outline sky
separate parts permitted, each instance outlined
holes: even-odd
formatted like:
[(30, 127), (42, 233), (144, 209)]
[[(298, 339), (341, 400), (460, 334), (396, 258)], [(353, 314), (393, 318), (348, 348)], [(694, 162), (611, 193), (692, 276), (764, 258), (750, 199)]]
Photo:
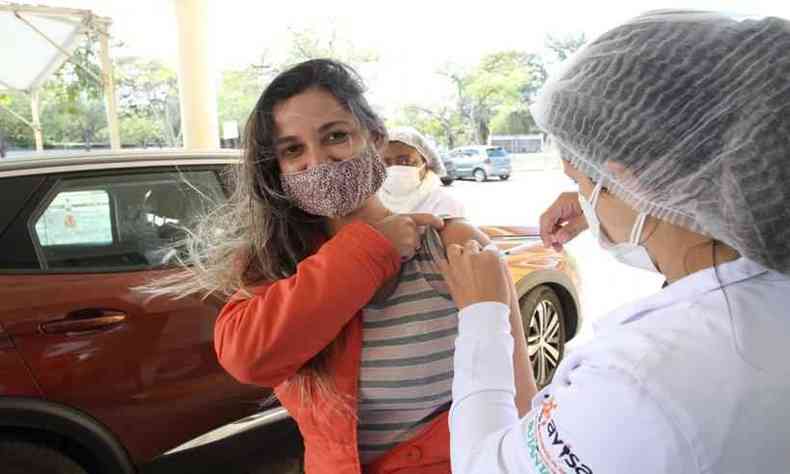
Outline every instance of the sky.
[[(448, 83), (434, 72), (445, 63), (473, 64), (483, 55), (496, 50), (517, 49), (538, 53), (543, 52), (546, 34), (562, 35), (584, 32), (589, 39), (632, 17), (649, 10), (671, 8), (722, 10), (741, 14), (770, 15), (790, 18), (790, 0), (554, 0), (540, 1), (518, 0), (451, 1), (447, 0), (352, 0), (342, 1), (209, 0), (211, 9), (212, 55), (219, 69), (241, 67), (258, 61), (264, 52), (271, 58), (281, 57), (288, 48), (288, 30), (314, 29), (320, 31), (336, 31), (357, 47), (379, 53), (379, 62), (375, 69), (363, 71), (370, 88), (372, 101), (388, 109), (411, 103), (430, 105), (443, 99), (452, 92)], [(112, 35), (126, 46), (113, 52), (115, 56), (135, 55), (159, 59), (174, 67), (177, 63), (177, 41), (174, 2), (190, 0), (38, 0), (38, 4), (87, 9), (113, 20)]]

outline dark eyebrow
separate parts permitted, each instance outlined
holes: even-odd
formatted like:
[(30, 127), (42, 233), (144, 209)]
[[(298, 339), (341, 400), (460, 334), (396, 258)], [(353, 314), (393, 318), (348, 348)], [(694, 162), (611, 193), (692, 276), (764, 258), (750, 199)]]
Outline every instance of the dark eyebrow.
[[(321, 126), (318, 130), (319, 133), (323, 133), (337, 125), (341, 125), (352, 126), (349, 122), (342, 120), (335, 121), (329, 122)], [(274, 147), (281, 145), (285, 143), (293, 142), (297, 142), (300, 140), (295, 136), (287, 136), (283, 137), (280, 137), (274, 140)]]
[(339, 120), (335, 121), (329, 122), (323, 125), (318, 129), (319, 133), (322, 133), (333, 127), (337, 125), (343, 125), (350, 126), (352, 125), (348, 122), (343, 120)]
[(274, 140), (274, 146), (276, 147), (281, 145), (285, 143), (294, 142), (298, 142), (298, 141), (297, 137), (293, 136), (288, 136), (284, 137), (281, 137)]

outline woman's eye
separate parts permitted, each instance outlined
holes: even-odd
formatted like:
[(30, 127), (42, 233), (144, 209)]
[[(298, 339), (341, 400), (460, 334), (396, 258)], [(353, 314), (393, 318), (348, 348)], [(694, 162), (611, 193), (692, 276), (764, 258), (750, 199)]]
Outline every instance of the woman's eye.
[(327, 142), (331, 144), (339, 143), (343, 143), (347, 141), (349, 137), (349, 133), (342, 131), (336, 131), (330, 133), (327, 137)]
[(301, 150), (301, 145), (292, 145), (281, 149), (280, 154), (281, 158), (291, 158), (297, 156)]

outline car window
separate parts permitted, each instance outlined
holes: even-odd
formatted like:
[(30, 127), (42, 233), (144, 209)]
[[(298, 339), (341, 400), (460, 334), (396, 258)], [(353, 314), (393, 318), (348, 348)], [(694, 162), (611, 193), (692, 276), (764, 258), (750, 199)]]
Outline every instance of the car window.
[(104, 190), (89, 190), (85, 191), (65, 191), (58, 193), (37, 221), (35, 227), (36, 234), (42, 247), (48, 247), (58, 245), (86, 245), (90, 244), (94, 245), (109, 244), (113, 243), (109, 193)]
[(488, 157), (505, 157), (507, 156), (507, 152), (502, 148), (488, 148), (486, 150)]
[(213, 207), (225, 199), (217, 174), (211, 171), (181, 173), (169, 172), (83, 178), (65, 178), (61, 180), (33, 218), (32, 227), (33, 240), (37, 244), (43, 268), (50, 271), (112, 271), (124, 269), (139, 269), (159, 267), (175, 261), (176, 250), (173, 245), (183, 238), (185, 232)]

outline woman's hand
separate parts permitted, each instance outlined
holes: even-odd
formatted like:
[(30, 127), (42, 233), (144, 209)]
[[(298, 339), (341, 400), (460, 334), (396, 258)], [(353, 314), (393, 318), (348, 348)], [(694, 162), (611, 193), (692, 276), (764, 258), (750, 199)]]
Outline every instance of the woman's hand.
[(552, 247), (557, 251), (561, 251), (566, 243), (588, 228), (588, 224), (584, 216), (579, 201), (579, 197), (577, 192), (567, 192), (561, 194), (547, 210), (540, 216), (540, 232), (541, 238), (545, 247)]
[(510, 305), (510, 283), (505, 267), (498, 250), (492, 245), (484, 250), (476, 240), (471, 240), (463, 246), (453, 244), (447, 247), (448, 262), (440, 266), (450, 290), (451, 296), (459, 309), (481, 302), (498, 302)]
[(398, 214), (386, 218), (371, 225), (393, 244), (399, 253), (402, 259), (405, 260), (412, 258), (420, 247), (421, 237), (420, 226), (431, 226), (441, 230), (444, 226), (444, 221), (441, 219), (431, 214)]

